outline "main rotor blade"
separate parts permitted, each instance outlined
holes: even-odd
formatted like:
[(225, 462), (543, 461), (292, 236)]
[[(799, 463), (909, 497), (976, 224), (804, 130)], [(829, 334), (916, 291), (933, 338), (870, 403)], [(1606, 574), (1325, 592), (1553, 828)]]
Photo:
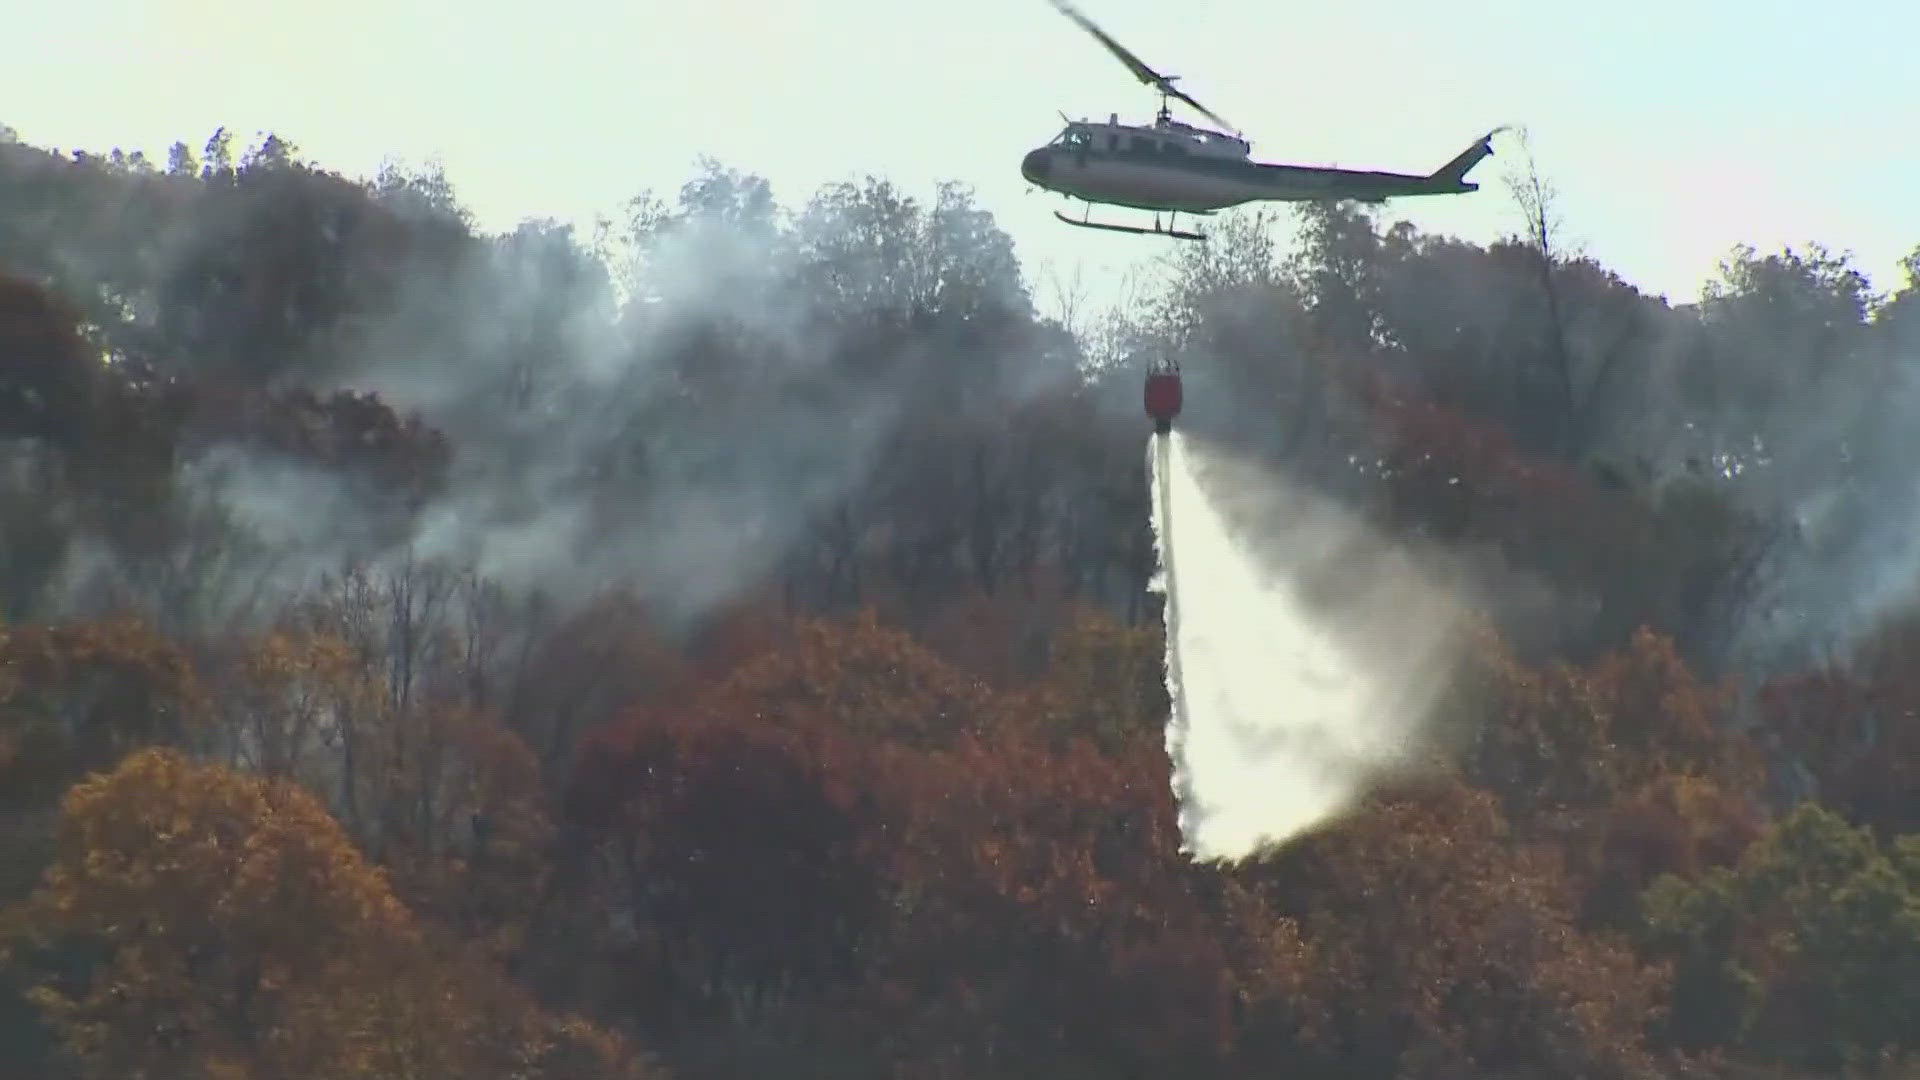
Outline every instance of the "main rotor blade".
[(1140, 81), (1184, 102), (1228, 131), (1238, 131), (1232, 124), (1207, 109), (1190, 96), (1174, 87), (1171, 80), (1152, 69), (1066, 0), (1049, 0), (1057, 10), (1098, 40), (1124, 64)]
[(1228, 132), (1239, 132), (1236, 127), (1217, 114), (1209, 110), (1187, 94), (1171, 87), (1164, 87), (1165, 91), (1171, 96), (1178, 98)]
[(1093, 21), (1064, 0), (1049, 0), (1055, 8), (1098, 40), (1124, 63), (1134, 75), (1144, 83), (1166, 88), (1170, 85), (1164, 76), (1155, 71), (1098, 27)]

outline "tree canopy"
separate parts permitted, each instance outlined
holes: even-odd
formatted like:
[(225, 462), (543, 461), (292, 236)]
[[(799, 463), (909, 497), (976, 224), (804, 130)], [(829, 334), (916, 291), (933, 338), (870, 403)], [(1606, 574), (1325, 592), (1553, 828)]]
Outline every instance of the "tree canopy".
[[(1827, 247), (1734, 251), (1696, 304), (1647, 296), (1594, 259), (1561, 249), (1547, 185), (1522, 183), (1513, 236), (1478, 246), (1345, 204), (1227, 215), (1207, 244), (1181, 247), (1147, 297), (1101, 318), (1046, 310), (996, 220), (956, 183), (918, 194), (870, 177), (783, 202), (763, 177), (708, 161), (674, 194), (641, 193), (593, 236), (548, 220), (483, 234), (439, 172), (343, 178), (275, 136), (241, 149), (226, 131), (166, 155), (59, 153), (0, 138), (0, 1056), (42, 1076), (1012, 1077), (1905, 1076), (1920, 1059), (1920, 767), (1910, 415), (1920, 355), (1920, 247), (1886, 289)], [(1181, 853), (1138, 386), (1146, 365), (1173, 358), (1189, 381), (1182, 431), (1338, 505), (1386, 539), (1451, 553), (1479, 621), (1440, 706), (1441, 759), (1295, 842), (1229, 866)]]

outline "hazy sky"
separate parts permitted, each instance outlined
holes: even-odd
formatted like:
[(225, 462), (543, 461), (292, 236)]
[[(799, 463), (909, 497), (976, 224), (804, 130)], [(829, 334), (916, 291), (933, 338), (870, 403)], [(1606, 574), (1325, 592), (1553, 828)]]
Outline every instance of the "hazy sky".
[[(463, 201), (492, 229), (529, 217), (589, 218), (648, 188), (670, 196), (703, 153), (770, 179), (781, 202), (797, 206), (819, 183), (873, 173), (927, 195), (938, 178), (968, 182), (1016, 241), (1031, 274), (1080, 272), (1110, 295), (1117, 276), (1174, 242), (1076, 230), (1051, 218), (1060, 197), (1026, 193), (1017, 162), (1059, 128), (1059, 114), (1149, 118), (1158, 99), (1043, 0), (978, 0), (948, 5), (860, 0), (749, 4), (730, 0), (546, 0), (540, 3), (337, 0), (272, 5), (249, 0), (20, 0), (5, 17), (14, 46), (0, 72), (0, 118), (30, 143), (67, 149), (144, 149), (159, 162), (176, 137), (197, 148), (223, 123), (248, 145), (271, 127), (325, 167), (370, 175), (383, 159), (443, 162)], [(1768, 248), (1817, 240), (1853, 252), (1882, 289), (1896, 285), (1895, 262), (1920, 240), (1920, 109), (1912, 51), (1920, 35), (1920, 6), (1895, 0), (1845, 6), (1734, 0), (1569, 5), (1493, 0), (1463, 6), (1392, 0), (1357, 6), (1241, 0), (1082, 0), (1082, 7), (1119, 39), (1249, 136), (1258, 159), (1427, 172), (1500, 123), (1527, 124), (1541, 167), (1559, 187), (1570, 237), (1642, 288), (1687, 301), (1734, 243)], [(1391, 203), (1388, 216), (1484, 242), (1517, 223), (1500, 179), (1514, 144), (1498, 141), (1474, 195)]]

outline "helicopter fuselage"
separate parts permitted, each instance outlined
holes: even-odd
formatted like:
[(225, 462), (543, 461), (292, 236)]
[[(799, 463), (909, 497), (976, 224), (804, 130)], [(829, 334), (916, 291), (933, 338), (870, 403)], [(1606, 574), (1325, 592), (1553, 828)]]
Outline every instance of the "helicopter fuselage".
[[(1175, 77), (1155, 71), (1066, 0), (1052, 0), (1053, 6), (1112, 53), (1136, 79), (1160, 92), (1161, 106), (1152, 125), (1120, 124), (1117, 112), (1104, 124), (1071, 121), (1053, 141), (1024, 155), (1020, 168), (1025, 180), (1039, 187), (1092, 204), (1105, 204), (1156, 212), (1152, 229), (1072, 219), (1056, 211), (1061, 220), (1093, 228), (1203, 240), (1203, 234), (1160, 226), (1160, 214), (1206, 214), (1256, 201), (1356, 201), (1375, 203), (1406, 196), (1460, 194), (1479, 190), (1465, 175), (1491, 152), (1492, 131), (1433, 173), (1421, 175), (1251, 161), (1251, 146), (1236, 134), (1225, 134), (1234, 127), (1173, 84)], [(1169, 102), (1176, 99), (1218, 125), (1221, 130), (1198, 128), (1172, 119)]]
[(1354, 200), (1372, 203), (1410, 195), (1466, 193), (1479, 187), (1463, 179), (1464, 173), (1491, 151), (1480, 143), (1431, 175), (1423, 175), (1263, 163), (1251, 160), (1245, 141), (1181, 124), (1148, 126), (1113, 123), (1072, 123), (1052, 143), (1029, 152), (1022, 161), (1021, 174), (1038, 187), (1086, 201), (1144, 210), (1204, 214), (1256, 201)]

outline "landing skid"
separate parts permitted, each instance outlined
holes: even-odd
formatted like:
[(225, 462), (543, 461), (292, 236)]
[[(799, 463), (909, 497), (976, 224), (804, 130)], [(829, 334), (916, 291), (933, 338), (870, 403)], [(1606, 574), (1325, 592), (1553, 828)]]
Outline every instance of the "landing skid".
[(1057, 210), (1056, 217), (1066, 223), (1081, 227), (1141, 235), (1157, 235), (1193, 241), (1202, 241), (1206, 238), (1202, 233), (1178, 230), (1173, 227), (1173, 222), (1177, 217), (1177, 212), (1168, 212), (1168, 222), (1164, 228), (1161, 224), (1161, 213), (1155, 212), (1153, 228), (1089, 221), (1091, 205), (1081, 219), (1074, 219)]

